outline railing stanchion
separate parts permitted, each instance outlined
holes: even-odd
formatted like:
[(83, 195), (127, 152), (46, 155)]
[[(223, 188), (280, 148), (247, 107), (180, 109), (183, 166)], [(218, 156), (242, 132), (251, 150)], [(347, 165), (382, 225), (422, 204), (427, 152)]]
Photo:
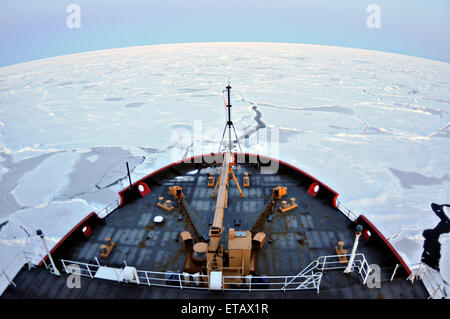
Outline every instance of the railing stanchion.
[(433, 293), (433, 294), (428, 297), (428, 299), (434, 299), (439, 291), (442, 290), (443, 286), (443, 284), (441, 284), (441, 286), (440, 284)]
[(68, 273), (64, 260), (61, 260), (61, 261), (63, 265), (64, 270), (68, 275)]
[(371, 271), (371, 269), (369, 268), (364, 278), (363, 285), (366, 285), (367, 280)]
[(393, 281), (394, 278), (397, 270), (399, 266), (399, 264), (396, 264), (395, 268), (392, 275), (390, 279), (390, 281)]
[(148, 285), (150, 288), (151, 284), (146, 270), (145, 273)]
[(319, 294), (320, 279), (322, 275), (322, 273), (320, 273), (319, 279), (318, 279), (316, 283), (315, 281), (316, 287), (317, 294)]
[(17, 287), (15, 283), (10, 279), (3, 268), (2, 267), (2, 272), (5, 277), (9, 283), (9, 284), (15, 286), (13, 287)]
[(360, 265), (358, 273), (361, 275), (363, 269), (366, 262), (364, 258), (362, 262), (361, 263), (361, 267)]
[(87, 263), (85, 264), (92, 280), (93, 276), (88, 264)]
[(421, 275), (419, 277), (420, 280), (422, 280), (424, 275), (427, 270), (427, 266), (425, 265), (424, 264), (424, 268)]

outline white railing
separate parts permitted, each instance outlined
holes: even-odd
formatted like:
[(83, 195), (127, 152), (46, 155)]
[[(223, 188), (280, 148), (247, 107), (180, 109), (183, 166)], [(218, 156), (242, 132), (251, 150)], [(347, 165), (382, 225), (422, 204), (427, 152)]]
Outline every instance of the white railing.
[(317, 268), (318, 262), (317, 260), (316, 260), (312, 262), (306, 267), (298, 274), (291, 279), (290, 281), (285, 283), (285, 286), (283, 286), (283, 289), (287, 287), (289, 285), (296, 280), (297, 277), (301, 277), (307, 274), (313, 274), (313, 270)]
[[(322, 272), (328, 270), (346, 269), (347, 263), (342, 264), (339, 260), (337, 255), (330, 256), (322, 256), (312, 262), (299, 273), (297, 275), (285, 276), (223, 276), (223, 290), (252, 291), (281, 291), (314, 289), (319, 293), (321, 280), (323, 275)], [(132, 280), (124, 280), (124, 268), (117, 268), (105, 266), (101, 266), (100, 263), (94, 264), (65, 260), (61, 260), (66, 273), (71, 274), (76, 274), (85, 277), (112, 280), (120, 282), (133, 282), (137, 284), (152, 286), (209, 290), (208, 279), (207, 275), (183, 273), (177, 272), (163, 272), (136, 270), (136, 277)], [(356, 254), (352, 269), (356, 269), (362, 278), (365, 285), (371, 270), (368, 263), (363, 254)], [(348, 258), (351, 255), (343, 255)]]
[[(152, 271), (136, 270), (137, 278), (130, 281), (137, 284), (141, 284), (150, 286), (171, 287), (183, 289), (183, 288), (196, 289), (208, 289), (208, 276), (204, 275), (173, 272), (160, 272)], [(105, 266), (101, 266), (100, 264), (91, 264), (80, 262), (65, 260), (61, 260), (65, 272), (69, 274), (76, 274), (80, 276), (88, 277), (92, 279), (95, 278), (111, 280), (116, 280), (119, 282), (131, 282), (123, 279), (124, 269)], [(103, 271), (108, 270), (109, 277), (99, 276), (100, 271)]]
[(100, 267), (99, 265), (89, 264), (81, 262), (69, 261), (65, 260), (61, 260), (64, 270), (67, 274), (76, 274), (76, 275), (89, 277), (92, 279)]
[[(318, 258), (317, 263), (317, 269), (322, 271), (329, 270), (333, 270), (344, 269), (348, 266), (348, 262), (342, 263), (339, 259), (339, 257), (345, 257), (350, 258), (350, 253), (345, 255), (338, 255), (322, 256)], [(356, 268), (362, 279), (365, 286), (369, 275), (371, 271), (370, 267), (364, 255), (360, 253), (359, 254), (355, 254), (355, 256), (352, 267), (352, 272)]]
[(178, 288), (183, 289), (183, 288), (196, 289), (208, 289), (208, 276), (206, 275), (182, 273), (170, 272), (163, 272), (147, 271), (137, 270), (139, 281), (140, 284), (144, 284), (149, 286), (170, 287)]
[[(42, 259), (45, 257), (40, 254), (33, 253), (24, 251), (22, 253), (24, 257), (25, 263), (28, 265), (28, 269), (34, 268), (36, 264), (38, 264), (40, 260), (44, 260)], [(47, 269), (47, 265), (44, 263), (46, 267)]]
[(429, 299), (440, 299), (444, 298), (449, 299), (450, 297), (447, 293), (444, 282), (440, 276), (439, 272), (433, 269), (422, 263), (417, 263), (409, 266), (412, 272), (410, 276), (406, 279), (413, 283), (415, 279), (420, 279), (423, 283), (429, 294)]
[(16, 287), (16, 285), (13, 280), (23, 267), (27, 265), (29, 270), (35, 267), (42, 259), (44, 265), (49, 271), (53, 273), (53, 271), (49, 265), (43, 259), (43, 255), (24, 251), (18, 251), (14, 257), (10, 259), (8, 265), (0, 264), (0, 296), (7, 289), (9, 285)]
[[(223, 291), (230, 291), (282, 291), (314, 289), (319, 293), (323, 271), (342, 270), (347, 267), (348, 262), (341, 263), (339, 257), (350, 257), (350, 253), (342, 256), (336, 255), (322, 256), (312, 262), (297, 275), (287, 276), (223, 276)], [(208, 279), (207, 275), (172, 272), (163, 272), (136, 270), (136, 278), (130, 281), (124, 279), (124, 268), (118, 268), (103, 266), (98, 262), (94, 264), (65, 260), (61, 260), (65, 272), (69, 274), (75, 274), (86, 277), (111, 280), (119, 282), (132, 282), (141, 285), (165, 287), (209, 290)], [(412, 281), (416, 278), (421, 279), (430, 294), (429, 298), (448, 298), (443, 283), (438, 281), (430, 269), (421, 263), (413, 268), (413, 273), (408, 279)], [(372, 270), (364, 255), (360, 253), (355, 255), (351, 271), (357, 271), (365, 285)], [(108, 276), (104, 276), (105, 270)], [(100, 272), (104, 274), (99, 276)], [(0, 279), (2, 274), (0, 271)]]
[(312, 272), (311, 274), (307, 275), (283, 276), (264, 276), (260, 277), (248, 276), (224, 276), (223, 279), (224, 290), (256, 291), (273, 291), (300, 290), (315, 289), (319, 294), (319, 289), (322, 276), (321, 272), (316, 273)]
[(9, 259), (9, 263), (7, 265), (3, 264), (0, 265), (0, 296), (10, 285), (15, 287), (16, 285), (13, 280), (14, 278), (26, 262), (23, 253), (19, 251), (13, 258)]
[[(311, 269), (311, 274), (289, 276), (223, 276), (223, 290), (257, 291), (262, 290), (267, 291), (284, 290), (316, 289), (318, 294), (322, 276), (322, 272), (314, 273)], [(137, 278), (131, 281), (137, 284), (152, 286), (195, 289), (200, 289), (209, 290), (208, 279), (208, 275), (182, 273), (176, 272), (163, 272), (136, 270)], [(80, 262), (65, 260), (61, 260), (64, 270), (68, 274), (76, 274), (84, 277), (114, 280), (121, 282), (130, 282), (123, 279), (123, 268), (118, 268), (103, 266), (99, 264), (91, 264)], [(108, 277), (98, 276), (99, 272), (103, 272), (107, 269)]]
[(109, 215), (112, 212), (118, 208), (120, 204), (119, 199), (116, 199), (116, 200), (98, 212), (97, 211), (97, 216), (102, 219)]
[(354, 221), (359, 217), (352, 211), (346, 207), (338, 200), (337, 201), (337, 206), (338, 210), (351, 220)]

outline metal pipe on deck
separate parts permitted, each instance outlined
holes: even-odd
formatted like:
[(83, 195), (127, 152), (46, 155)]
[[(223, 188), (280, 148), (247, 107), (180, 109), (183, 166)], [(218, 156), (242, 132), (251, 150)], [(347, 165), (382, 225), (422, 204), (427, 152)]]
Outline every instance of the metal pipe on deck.
[(53, 268), (53, 273), (58, 276), (60, 276), (61, 275), (54, 262), (50, 252), (46, 244), (43, 232), (39, 229), (36, 232), (36, 234), (40, 237), (42, 241), (48, 256), (50, 261)]
[(130, 173), (128, 161), (127, 163), (126, 161), (127, 173), (130, 185), (130, 190), (132, 187), (132, 183)]
[(351, 254), (350, 259), (346, 268), (344, 271), (344, 273), (348, 273), (352, 272), (353, 264), (360, 236), (361, 236), (362, 232), (362, 226), (357, 224), (355, 236), (355, 240), (353, 246)]

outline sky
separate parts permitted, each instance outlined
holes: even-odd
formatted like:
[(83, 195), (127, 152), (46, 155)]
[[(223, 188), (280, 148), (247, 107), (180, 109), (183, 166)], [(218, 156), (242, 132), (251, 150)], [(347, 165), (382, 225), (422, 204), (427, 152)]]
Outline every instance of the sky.
[[(126, 0), (121, 1), (109, 0), (0, 0), (0, 67), (43, 58), (88, 51), (133, 46), (169, 43), (202, 42), (279, 42), (315, 44), (350, 47), (391, 52), (450, 62), (450, 1), (446, 0), (313, 0), (258, 0), (229, 0), (225, 1), (207, 0)], [(366, 12), (371, 3), (379, 6), (379, 28), (369, 28), (366, 21), (374, 12)], [(69, 28), (66, 20), (75, 21), (67, 10), (70, 4), (79, 5), (80, 28)]]

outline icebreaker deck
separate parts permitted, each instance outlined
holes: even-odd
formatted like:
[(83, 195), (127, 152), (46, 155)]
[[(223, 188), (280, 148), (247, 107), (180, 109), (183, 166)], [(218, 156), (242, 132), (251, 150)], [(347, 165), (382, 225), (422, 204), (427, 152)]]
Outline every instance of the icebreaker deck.
[[(30, 270), (25, 266), (14, 280), (16, 287), (11, 286), (3, 293), (2, 298), (205, 298), (213, 297), (234, 298), (425, 298), (429, 295), (420, 280), (413, 284), (406, 279), (411, 272), (395, 251), (373, 225), (362, 215), (355, 220), (343, 214), (337, 207), (337, 193), (327, 186), (306, 173), (284, 162), (271, 159), (271, 164), (277, 164), (278, 168), (274, 173), (265, 174), (263, 168), (268, 166), (267, 158), (249, 154), (236, 154), (236, 164), (233, 169), (237, 179), (241, 184), (245, 173), (249, 176), (251, 186), (242, 188), (244, 195), (242, 199), (236, 186), (231, 182), (228, 194), (228, 206), (225, 210), (223, 224), (226, 229), (249, 230), (259, 221), (259, 229), (267, 235), (263, 248), (255, 249), (255, 268), (251, 277), (234, 286), (224, 286), (223, 291), (210, 292), (206, 279), (197, 281), (184, 269), (188, 252), (180, 238), (181, 231), (187, 231), (208, 241), (208, 233), (214, 213), (215, 198), (210, 198), (214, 188), (208, 187), (208, 175), (213, 172), (217, 178), (219, 170), (216, 154), (209, 154), (174, 163), (147, 176), (120, 192), (122, 201), (120, 207), (101, 220), (94, 214), (86, 223), (93, 232), (86, 238), (82, 233), (82, 225), (51, 254), (62, 274), (58, 276), (53, 275), (43, 265)], [(339, 241), (344, 242), (344, 248), (350, 253), (355, 237), (355, 228), (358, 223), (364, 228), (365, 239), (361, 238), (357, 251), (358, 256), (364, 259), (367, 265), (357, 264), (350, 274), (342, 273), (346, 265), (334, 257)], [(112, 280), (97, 278), (106, 267), (122, 271), (127, 266), (133, 266), (138, 272), (139, 282), (124, 282), (122, 273)], [(67, 267), (75, 262), (82, 268), (81, 289), (69, 289), (66, 285)], [(380, 268), (380, 288), (369, 288), (365, 273), (369, 264), (377, 264)], [(273, 197), (273, 189), (281, 185), (287, 187), (287, 194), (275, 203), (272, 211), (261, 217), (262, 213)], [(189, 206), (189, 213), (181, 213), (178, 201), (170, 194), (169, 187), (176, 185), (182, 187), (183, 199)], [(100, 249), (108, 236), (115, 245), (107, 258), (102, 258)], [(280, 209), (283, 200), (289, 201), (293, 197), (298, 206), (283, 213)], [(159, 207), (160, 197), (170, 201), (175, 208), (171, 211)], [(294, 277), (312, 264), (314, 268), (306, 273), (309, 277)], [(155, 222), (155, 216), (163, 216), (163, 222)], [(156, 271), (162, 274), (157, 279)]]

